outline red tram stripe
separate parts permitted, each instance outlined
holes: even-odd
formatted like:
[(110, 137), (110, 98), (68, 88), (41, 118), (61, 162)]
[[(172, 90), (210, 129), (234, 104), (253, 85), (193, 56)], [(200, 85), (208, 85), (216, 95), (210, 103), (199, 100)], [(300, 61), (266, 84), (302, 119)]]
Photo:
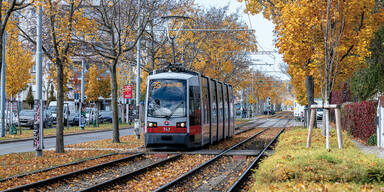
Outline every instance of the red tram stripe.
[(200, 125), (193, 125), (195, 126), (190, 126), (190, 130), (189, 133), (190, 135), (201, 134), (202, 130), (202, 126)]
[(187, 128), (176, 128), (176, 126), (159, 126), (155, 128), (147, 128), (147, 132), (150, 133), (185, 133), (187, 132)]

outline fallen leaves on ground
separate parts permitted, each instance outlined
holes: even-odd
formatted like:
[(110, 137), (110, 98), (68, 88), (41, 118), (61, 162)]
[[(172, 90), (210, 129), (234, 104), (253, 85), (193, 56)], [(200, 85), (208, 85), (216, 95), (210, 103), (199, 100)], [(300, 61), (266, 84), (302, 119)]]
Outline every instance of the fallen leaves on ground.
[(112, 189), (108, 189), (107, 191), (122, 191), (120, 190), (129, 191), (152, 191), (169, 182), (177, 178), (190, 170), (206, 161), (212, 157), (207, 155), (184, 155), (179, 159), (175, 161), (166, 164), (160, 167), (156, 167), (150, 171), (135, 177), (135, 178), (128, 181), (124, 184), (116, 186)]
[(209, 149), (214, 150), (222, 150), (226, 149), (243, 140), (253, 135), (262, 130), (264, 129), (262, 128), (257, 128), (250, 130), (237, 135), (233, 135), (232, 137), (219, 143), (215, 145), (211, 145), (210, 144)]
[(123, 149), (136, 148), (144, 145), (144, 140), (143, 136), (139, 137), (141, 138), (137, 140), (135, 135), (127, 135), (129, 136), (124, 136), (120, 137), (120, 143), (112, 143), (112, 139), (107, 139), (94, 141), (68, 145), (65, 147), (72, 148), (116, 148)]
[[(56, 153), (53, 151), (44, 151), (43, 157), (35, 157), (35, 154), (33, 152), (17, 154), (12, 154), (0, 156), (0, 161), (2, 162), (0, 172), (4, 177), (8, 177), (12, 175), (19, 174), (41, 169), (55, 166), (92, 157), (103, 155), (103, 154), (112, 153), (108, 151), (68, 151), (65, 153)], [(3, 190), (30, 183), (46, 179), (63, 174), (68, 173), (103, 163), (118, 159), (123, 157), (130, 156), (127, 154), (118, 154), (99, 158), (83, 162), (75, 165), (71, 165), (58, 168), (43, 172), (25, 176), (26, 177), (16, 178), (2, 182), (1, 182), (0, 186), (0, 190)]]

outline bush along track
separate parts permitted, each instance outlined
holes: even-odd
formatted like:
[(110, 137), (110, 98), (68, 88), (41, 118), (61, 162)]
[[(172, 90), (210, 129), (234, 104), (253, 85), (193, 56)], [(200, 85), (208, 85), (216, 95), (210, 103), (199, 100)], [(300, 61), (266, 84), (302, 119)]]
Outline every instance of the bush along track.
[(251, 191), (382, 191), (384, 184), (384, 160), (378, 158), (374, 155), (364, 154), (357, 148), (346, 133), (344, 133), (343, 141), (344, 145), (344, 149), (337, 149), (336, 135), (335, 131), (331, 131), (331, 151), (326, 151), (325, 146), (325, 138), (321, 135), (321, 131), (317, 129), (314, 131), (311, 148), (306, 148), (307, 129), (297, 128), (286, 130), (280, 137), (275, 149), (274, 154), (263, 160), (263, 161), (253, 175), (252, 179), (248, 185)]

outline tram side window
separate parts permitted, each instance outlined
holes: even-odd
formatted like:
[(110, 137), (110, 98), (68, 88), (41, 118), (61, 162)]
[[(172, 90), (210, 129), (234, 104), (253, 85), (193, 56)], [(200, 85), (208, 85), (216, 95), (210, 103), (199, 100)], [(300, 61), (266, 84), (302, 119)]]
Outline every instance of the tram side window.
[(191, 126), (196, 125), (201, 125), (201, 118), (200, 99), (200, 87), (198, 86), (190, 86), (189, 89), (189, 112), (190, 124)]
[(202, 79), (202, 94), (203, 110), (204, 118), (203, 122), (204, 124), (208, 124), (209, 122), (209, 106), (208, 89), (208, 79), (204, 77)]

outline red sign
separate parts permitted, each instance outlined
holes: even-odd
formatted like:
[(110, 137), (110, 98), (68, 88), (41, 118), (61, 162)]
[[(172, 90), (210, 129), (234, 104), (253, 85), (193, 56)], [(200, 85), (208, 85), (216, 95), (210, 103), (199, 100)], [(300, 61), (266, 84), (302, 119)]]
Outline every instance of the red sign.
[(123, 88), (123, 98), (126, 99), (131, 99), (133, 98), (133, 94), (132, 92), (133, 86), (131, 85), (125, 85)]

